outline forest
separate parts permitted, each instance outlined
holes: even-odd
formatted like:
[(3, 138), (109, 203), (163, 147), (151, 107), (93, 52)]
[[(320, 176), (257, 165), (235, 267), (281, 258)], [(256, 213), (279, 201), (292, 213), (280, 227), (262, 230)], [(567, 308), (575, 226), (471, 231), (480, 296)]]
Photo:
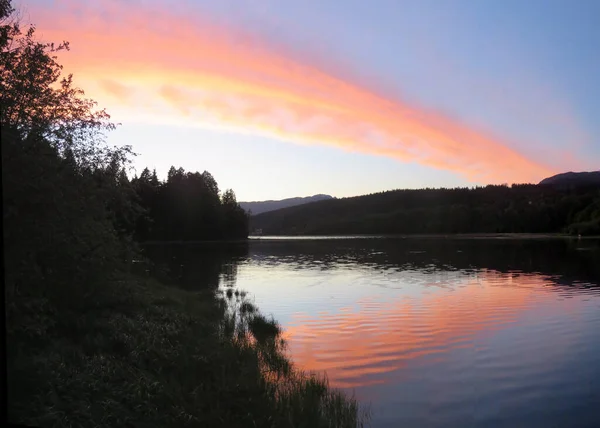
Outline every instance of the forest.
[(260, 231), (265, 235), (391, 234), (442, 234), (465, 233), (563, 233), (587, 235), (600, 235), (600, 185), (583, 185), (561, 186), (549, 184), (516, 184), (511, 186), (503, 185), (489, 185), (484, 187), (444, 189), (395, 190), (363, 196), (322, 201), (261, 214), (251, 217), (250, 224), (252, 232)]
[(236, 201), (235, 193), (230, 188), (221, 194), (216, 181), (209, 172), (197, 173), (186, 172), (181, 168), (170, 167), (166, 181), (160, 181), (155, 172), (145, 168), (139, 177), (135, 176), (129, 184), (133, 191), (133, 195), (142, 211), (135, 221), (123, 226), (133, 234), (139, 242), (155, 241), (191, 241), (233, 239), (245, 239), (248, 235), (248, 216)]
[(62, 67), (57, 61), (59, 55), (69, 50), (69, 43), (55, 44), (38, 42), (35, 38), (35, 26), (22, 31), (8, 0), (1, 1), (1, 112), (4, 243), (6, 250), (7, 287), (14, 287), (18, 284), (48, 284), (68, 278), (84, 278), (94, 283), (133, 258), (139, 243), (151, 240), (213, 240), (246, 238), (248, 233), (248, 218), (237, 202), (233, 190), (221, 192), (214, 177), (208, 172), (192, 173), (172, 167), (166, 181), (161, 181), (147, 169), (130, 179), (132, 147), (113, 147), (105, 143), (105, 135), (117, 126), (106, 112), (74, 85), (72, 75), (61, 76)]

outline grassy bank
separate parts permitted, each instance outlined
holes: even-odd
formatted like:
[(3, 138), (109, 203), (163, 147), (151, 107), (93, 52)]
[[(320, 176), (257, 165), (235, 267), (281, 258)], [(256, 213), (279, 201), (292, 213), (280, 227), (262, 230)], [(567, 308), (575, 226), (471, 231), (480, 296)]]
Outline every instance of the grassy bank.
[(364, 418), (355, 400), (329, 388), (325, 379), (307, 375), (298, 370), (284, 357), (279, 325), (258, 313), (255, 307), (239, 293), (230, 292), (220, 297), (211, 291), (192, 292), (164, 285), (151, 277), (127, 276), (76, 302), (52, 304), (53, 298), (7, 295), (8, 345), (8, 408), (10, 422), (39, 426), (107, 427), (122, 426), (149, 427), (192, 426), (213, 427), (351, 427), (363, 425)]

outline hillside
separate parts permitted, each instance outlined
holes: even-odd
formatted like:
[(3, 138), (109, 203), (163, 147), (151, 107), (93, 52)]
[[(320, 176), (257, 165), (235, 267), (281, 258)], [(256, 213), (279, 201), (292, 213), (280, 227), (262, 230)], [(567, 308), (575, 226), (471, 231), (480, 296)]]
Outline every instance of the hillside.
[(585, 185), (600, 185), (600, 171), (594, 171), (590, 172), (570, 172), (558, 174), (543, 180), (538, 184), (542, 185), (576, 186)]
[(323, 194), (317, 194), (317, 195), (306, 197), (297, 197), (280, 200), (255, 201), (249, 202), (239, 202), (240, 206), (245, 210), (249, 212), (253, 215), (257, 215), (263, 213), (272, 211), (284, 208), (296, 206), (318, 201), (334, 199), (332, 196)]
[(457, 233), (558, 233), (563, 232), (587, 234), (600, 234), (600, 185), (567, 187), (527, 185), (491, 186), (472, 188), (405, 190), (397, 190), (356, 197), (328, 200), (278, 210), (253, 216), (250, 221), (251, 231), (261, 229), (264, 235), (324, 235), (347, 234), (400, 234)]

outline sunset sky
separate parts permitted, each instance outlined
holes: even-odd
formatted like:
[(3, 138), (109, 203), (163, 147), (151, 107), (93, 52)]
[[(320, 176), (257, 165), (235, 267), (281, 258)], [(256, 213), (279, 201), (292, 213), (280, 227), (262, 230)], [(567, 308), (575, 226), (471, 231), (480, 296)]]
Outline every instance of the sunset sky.
[(213, 173), (221, 189), (233, 188), (239, 200), (264, 200), (323, 193), (344, 197), (398, 188), (471, 186), (492, 183), (536, 182), (549, 175), (570, 170), (596, 170), (600, 168), (600, 30), (597, 25), (600, 2), (593, 0), (564, 1), (546, 0), (462, 1), (452, 0), (183, 0), (175, 2), (140, 0), (119, 1), (31, 0), (14, 2), (25, 22), (35, 23), (42, 41), (70, 41), (71, 51), (60, 56), (65, 71), (122, 126), (108, 136), (108, 142), (115, 145), (130, 144), (139, 155), (133, 163), (139, 173), (146, 165), (165, 177), (170, 165)]

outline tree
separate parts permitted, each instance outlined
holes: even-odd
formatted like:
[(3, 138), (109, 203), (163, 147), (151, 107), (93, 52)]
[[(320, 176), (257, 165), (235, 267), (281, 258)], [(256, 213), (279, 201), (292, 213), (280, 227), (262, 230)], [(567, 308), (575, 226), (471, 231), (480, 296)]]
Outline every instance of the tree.
[(110, 117), (104, 109), (99, 110), (95, 101), (83, 97), (84, 91), (74, 86), (72, 73), (63, 78), (62, 73), (63, 68), (57, 61), (57, 53), (69, 50), (69, 43), (65, 41), (59, 44), (38, 42), (35, 38), (35, 26), (31, 25), (23, 30), (9, 0), (0, 0), (0, 125), (4, 131), (26, 142), (36, 138), (43, 139), (58, 149), (61, 156), (69, 149), (79, 163), (90, 168), (104, 167), (116, 157), (123, 163), (132, 154), (129, 146), (120, 148), (108, 147), (103, 144), (105, 132), (114, 129), (116, 125), (110, 121)]
[(132, 185), (136, 192), (145, 212), (138, 220), (136, 227), (136, 235), (141, 241), (154, 240), (164, 240), (169, 241), (178, 240), (187, 241), (231, 239), (242, 239), (248, 236), (248, 217), (237, 202), (233, 190), (227, 190), (220, 198), (218, 184), (210, 173), (186, 172), (181, 168), (171, 167), (166, 182), (160, 182), (155, 173), (151, 173), (147, 168), (143, 170), (140, 176), (132, 181)]
[[(61, 78), (62, 66), (57, 63), (56, 52), (69, 50), (67, 41), (57, 45), (35, 41), (35, 26), (30, 26), (23, 30), (9, 1), (0, 0), (0, 124), (2, 131), (2, 157), (4, 224), (7, 282), (12, 297), (34, 293), (41, 288), (52, 293), (62, 291), (74, 298), (77, 291), (86, 294), (127, 258), (124, 254), (131, 250), (122, 230), (135, 214), (135, 208), (122, 173), (131, 153), (130, 148), (111, 148), (104, 143), (104, 133), (115, 128), (105, 110), (97, 110), (95, 101), (83, 98), (83, 91), (73, 86), (72, 75)], [(65, 302), (59, 298), (53, 301), (59, 305)]]
[(223, 230), (223, 236), (230, 239), (246, 237), (248, 232), (248, 215), (237, 202), (235, 194), (233, 190), (229, 189), (224, 192), (221, 198), (223, 217), (223, 222), (222, 226)]

